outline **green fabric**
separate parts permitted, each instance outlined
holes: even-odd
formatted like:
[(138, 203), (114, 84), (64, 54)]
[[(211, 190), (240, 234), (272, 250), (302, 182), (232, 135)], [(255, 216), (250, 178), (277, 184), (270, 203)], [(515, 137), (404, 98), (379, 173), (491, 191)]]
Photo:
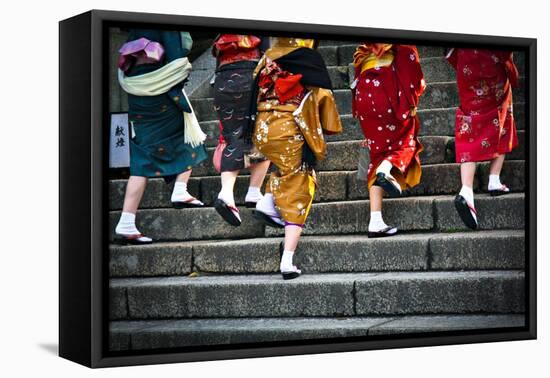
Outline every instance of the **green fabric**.
[(184, 142), (184, 126), (183, 113), (165, 93), (164, 95), (143, 97), (130, 95), (128, 96), (130, 112), (129, 119), (133, 126), (135, 137), (130, 140), (130, 154), (131, 158), (130, 173), (135, 176), (158, 177), (173, 176), (192, 168), (207, 158), (206, 148), (202, 145), (194, 148)]
[[(186, 108), (182, 102), (181, 90), (183, 83), (176, 85), (167, 93), (155, 96), (135, 96), (128, 93), (129, 115), (129, 120), (132, 124), (135, 135), (130, 141), (130, 175), (149, 177), (163, 177), (167, 180), (173, 179), (175, 175), (179, 174), (195, 166), (207, 158), (206, 148), (202, 145), (194, 148), (184, 142), (184, 122), (182, 110)], [(165, 59), (164, 64), (187, 55), (192, 44), (189, 33), (135, 29), (130, 32), (129, 40), (145, 37), (159, 42), (165, 47)], [(140, 75), (158, 69), (162, 64), (149, 64), (133, 67), (127, 72), (128, 76)]]

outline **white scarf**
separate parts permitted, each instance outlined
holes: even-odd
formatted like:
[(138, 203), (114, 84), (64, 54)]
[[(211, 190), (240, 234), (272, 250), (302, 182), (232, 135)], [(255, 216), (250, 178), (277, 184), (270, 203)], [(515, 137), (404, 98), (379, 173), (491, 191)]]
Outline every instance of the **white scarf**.
[[(188, 77), (192, 66), (186, 57), (177, 59), (154, 71), (138, 76), (127, 77), (122, 70), (118, 69), (118, 81), (125, 92), (138, 96), (154, 96), (166, 93), (173, 87)], [(183, 112), (184, 118), (185, 128), (184, 132), (185, 136), (185, 143), (189, 144), (193, 147), (203, 144), (207, 136), (201, 129), (186, 92), (182, 88), (182, 93), (191, 109), (191, 113)]]

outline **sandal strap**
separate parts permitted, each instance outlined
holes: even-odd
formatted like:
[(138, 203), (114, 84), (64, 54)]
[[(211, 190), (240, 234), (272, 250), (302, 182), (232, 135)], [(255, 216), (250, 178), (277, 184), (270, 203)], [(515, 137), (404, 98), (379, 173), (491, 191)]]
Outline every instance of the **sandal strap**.
[(197, 199), (198, 198), (192, 197), (189, 198), (185, 200), (180, 202), (187, 203), (191, 203), (195, 201), (200, 202), (202, 202)]
[(239, 213), (240, 213), (240, 211), (237, 207), (227, 204), (226, 203), (227, 208), (228, 208), (232, 211)]
[(384, 232), (384, 233), (389, 231), (395, 228), (394, 226), (388, 226), (379, 231), (377, 232)]
[(370, 231), (368, 232), (381, 233), (385, 233), (395, 228), (396, 227), (389, 225), (391, 226), (387, 226), (377, 231)]
[(297, 273), (301, 273), (301, 270), (297, 268), (297, 267), (293, 265), (291, 270), (280, 271), (283, 273), (289, 273), (293, 272)]
[(133, 240), (138, 239), (145, 236), (144, 235), (140, 233), (138, 234), (131, 235), (119, 234), (119, 235), (129, 240)]

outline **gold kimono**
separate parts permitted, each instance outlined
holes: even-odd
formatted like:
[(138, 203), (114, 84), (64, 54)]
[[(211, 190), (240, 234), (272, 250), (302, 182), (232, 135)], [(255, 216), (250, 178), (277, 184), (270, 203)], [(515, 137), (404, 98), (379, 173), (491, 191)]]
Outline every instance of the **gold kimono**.
[[(331, 90), (317, 87), (305, 87), (302, 93), (283, 103), (275, 97), (268, 94), (264, 96), (260, 93), (253, 139), (254, 143), (260, 152), (276, 165), (277, 171), (272, 173), (266, 186), (266, 193), (272, 193), (276, 207), (285, 223), (303, 226), (310, 210), (317, 184), (315, 171), (303, 163), (303, 154), (304, 142), (308, 145), (318, 162), (326, 159), (327, 149), (324, 133), (333, 134), (342, 132), (342, 126), (333, 95)], [(272, 56), (280, 54), (276, 46), (267, 51), (260, 65), (261, 70)]]

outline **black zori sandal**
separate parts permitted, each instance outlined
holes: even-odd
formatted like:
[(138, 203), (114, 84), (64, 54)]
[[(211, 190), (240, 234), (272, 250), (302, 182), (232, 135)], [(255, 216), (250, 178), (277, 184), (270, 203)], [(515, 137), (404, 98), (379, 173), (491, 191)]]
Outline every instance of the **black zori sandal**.
[(265, 224), (271, 227), (278, 228), (284, 228), (284, 224), (277, 223), (273, 218), (281, 220), (279, 216), (272, 216), (268, 214), (258, 210), (254, 210), (253, 213), (253, 217), (259, 220)]
[(247, 201), (246, 203), (245, 201), (245, 207), (248, 208), (255, 208), (256, 206), (256, 202)]
[[(294, 279), (300, 276), (301, 275), (301, 271), (294, 266), (292, 267), (296, 270), (290, 271), (284, 271), (286, 272), (281, 271), (282, 276), (283, 280), (287, 280)], [(280, 260), (282, 260), (283, 253), (284, 249), (284, 242), (281, 242), (279, 246), (279, 250)]]
[(203, 203), (197, 199), (193, 197), (190, 197), (190, 198), (184, 201), (176, 201), (172, 202), (172, 206), (177, 209), (190, 208), (197, 208), (204, 207)]
[(397, 183), (393, 177), (389, 176), (382, 172), (378, 172), (376, 178), (374, 185), (382, 187), (387, 194), (391, 197), (399, 197), (402, 193), (398, 183)]
[(241, 221), (239, 213), (239, 209), (224, 202), (222, 199), (218, 198), (214, 203), (215, 209), (226, 222), (233, 226), (241, 226)]
[(367, 233), (368, 238), (376, 238), (392, 236), (396, 234), (397, 234), (397, 228), (393, 226), (388, 226), (378, 231), (368, 231), (368, 235)]
[(116, 236), (114, 240), (115, 243), (121, 245), (143, 245), (152, 244), (152, 239), (146, 237), (142, 234), (128, 235), (116, 234)]
[(492, 196), (499, 196), (504, 195), (510, 193), (510, 189), (505, 185), (503, 183), (500, 189), (489, 190), (489, 194)]
[(454, 201), (456, 209), (460, 217), (466, 226), (475, 231), (478, 227), (478, 223), (476, 217), (474, 217), (474, 213), (477, 217), (477, 213), (474, 207), (469, 204), (463, 196), (457, 195)]

